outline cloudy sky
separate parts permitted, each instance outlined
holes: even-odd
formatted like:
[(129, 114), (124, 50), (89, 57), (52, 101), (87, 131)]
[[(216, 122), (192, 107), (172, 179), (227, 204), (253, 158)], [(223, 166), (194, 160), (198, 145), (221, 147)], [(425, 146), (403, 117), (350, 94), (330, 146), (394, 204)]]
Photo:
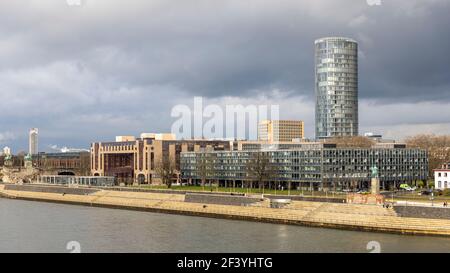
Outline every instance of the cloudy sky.
[(48, 150), (50, 145), (88, 148), (90, 142), (110, 140), (116, 135), (137, 135), (142, 132), (170, 131), (174, 119), (170, 114), (173, 107), (179, 104), (192, 105), (194, 96), (202, 96), (207, 104), (280, 104), (281, 118), (304, 119), (307, 137), (314, 137), (314, 40), (324, 36), (347, 36), (359, 41), (360, 105), (360, 133), (371, 131), (392, 138), (400, 138), (418, 133), (450, 134), (450, 0), (383, 0), (380, 5), (369, 5), (366, 0), (226, 0), (222, 1), (200, 0), (82, 0), (80, 6), (67, 4), (77, 0), (16, 0), (0, 1), (0, 145), (10, 145), (14, 152), (27, 149), (27, 132), (30, 127), (40, 128), (40, 150)]

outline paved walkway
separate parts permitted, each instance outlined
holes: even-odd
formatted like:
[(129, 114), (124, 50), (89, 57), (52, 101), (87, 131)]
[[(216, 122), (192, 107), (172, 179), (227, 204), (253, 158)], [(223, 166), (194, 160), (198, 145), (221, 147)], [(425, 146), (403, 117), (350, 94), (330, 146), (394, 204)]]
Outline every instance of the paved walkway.
[(380, 206), (300, 201), (294, 201), (282, 210), (267, 207), (268, 202), (261, 202), (260, 206), (234, 206), (191, 203), (184, 203), (184, 195), (158, 193), (110, 191), (104, 190), (88, 195), (77, 195), (3, 190), (4, 186), (0, 184), (0, 193), (12, 198), (17, 198), (48, 201), (54, 201), (113, 207), (121, 207), (127, 209), (140, 209), (155, 211), (214, 217), (239, 219), (269, 222), (316, 226), (361, 230), (409, 234), (436, 235), (450, 236), (450, 220), (431, 219), (398, 217), (392, 209), (387, 209)]
[(397, 201), (396, 202), (397, 205), (406, 206), (410, 206), (429, 207), (434, 207), (445, 208), (450, 209), (450, 206), (444, 207), (442, 201), (437, 201), (432, 203), (430, 202), (424, 202), (406, 201), (399, 201), (401, 200)]

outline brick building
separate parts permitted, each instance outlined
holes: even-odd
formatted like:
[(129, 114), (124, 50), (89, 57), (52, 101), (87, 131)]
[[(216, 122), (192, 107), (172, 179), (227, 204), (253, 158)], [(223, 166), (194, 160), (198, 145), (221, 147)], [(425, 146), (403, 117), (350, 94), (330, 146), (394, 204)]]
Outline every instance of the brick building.
[[(216, 140), (176, 140), (174, 134), (151, 134), (143, 133), (138, 139), (130, 136), (122, 137), (116, 137), (116, 141), (112, 142), (97, 142), (91, 144), (91, 174), (95, 176), (112, 176), (117, 178), (118, 183), (124, 183), (129, 184), (133, 183), (146, 184), (160, 184), (161, 180), (158, 176), (155, 170), (155, 165), (163, 159), (168, 159), (175, 163), (176, 169), (180, 171), (180, 153), (192, 151), (209, 150), (213, 151), (230, 150), (231, 145), (230, 141)], [(174, 182), (179, 181), (179, 171), (174, 178)]]

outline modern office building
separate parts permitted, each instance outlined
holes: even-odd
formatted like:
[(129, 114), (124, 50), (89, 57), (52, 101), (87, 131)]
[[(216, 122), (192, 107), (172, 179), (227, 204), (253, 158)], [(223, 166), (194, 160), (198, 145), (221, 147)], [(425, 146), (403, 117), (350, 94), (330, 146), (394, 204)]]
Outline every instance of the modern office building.
[(278, 142), (274, 143), (266, 141), (257, 141), (241, 140), (233, 141), (232, 151), (253, 150), (284, 150), (300, 148), (320, 148), (325, 144), (318, 142), (309, 142), (304, 139), (300, 140), (282, 142)]
[(29, 132), (29, 153), (30, 155), (34, 155), (38, 154), (38, 128), (31, 128)]
[(315, 41), (315, 87), (316, 103), (315, 114), (316, 130), (315, 134), (317, 139), (358, 135), (358, 56), (358, 46), (357, 42), (349, 38), (337, 37), (327, 37)]
[(180, 153), (184, 151), (217, 150), (231, 150), (231, 145), (230, 141), (215, 140), (176, 140), (174, 134), (156, 134), (144, 133), (138, 138), (127, 136), (121, 137), (117, 137), (115, 142), (99, 142), (91, 144), (91, 174), (95, 176), (109, 176), (116, 177), (118, 183), (160, 184), (161, 180), (156, 171), (158, 163), (165, 159), (169, 160), (174, 163), (176, 170), (176, 174), (173, 179), (175, 182), (179, 181), (180, 165)]
[(291, 141), (294, 139), (304, 139), (304, 122), (299, 120), (264, 120), (259, 123), (258, 128), (258, 140), (262, 141), (266, 141), (271, 143), (276, 142), (284, 142)]
[(273, 188), (275, 182), (283, 185), (286, 189), (290, 184), (291, 188), (304, 187), (318, 189), (327, 189), (352, 187), (357, 188), (368, 188), (371, 177), (371, 167), (378, 166), (380, 179), (382, 187), (396, 186), (406, 182), (425, 180), (428, 175), (428, 159), (426, 150), (408, 148), (404, 145), (397, 145), (390, 148), (336, 148), (336, 144), (316, 143), (304, 143), (303, 147), (283, 150), (258, 149), (227, 151), (213, 151), (185, 152), (181, 153), (181, 175), (183, 182), (198, 183), (200, 178), (198, 171), (200, 159), (208, 159), (213, 169), (210, 179), (218, 182), (222, 185), (233, 185), (241, 186), (248, 185), (249, 178), (247, 174), (248, 162), (254, 157), (255, 153), (262, 153), (266, 155), (276, 170), (276, 176), (269, 182)]

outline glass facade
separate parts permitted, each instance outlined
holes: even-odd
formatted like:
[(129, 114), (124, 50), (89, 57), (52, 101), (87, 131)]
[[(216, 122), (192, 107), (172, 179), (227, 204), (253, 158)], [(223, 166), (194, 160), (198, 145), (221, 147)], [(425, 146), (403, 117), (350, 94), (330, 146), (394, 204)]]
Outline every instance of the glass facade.
[(207, 152), (189, 152), (181, 153), (181, 171), (182, 179), (200, 179), (196, 171), (198, 162), (207, 155), (214, 169), (212, 179), (225, 181), (242, 180), (247, 180), (246, 167), (248, 162), (252, 157), (252, 153), (262, 152), (266, 154), (277, 167), (277, 175), (273, 180), (297, 183), (313, 183), (330, 185), (342, 182), (370, 182), (371, 166), (377, 165), (381, 182), (408, 182), (426, 179), (428, 174), (428, 159), (427, 152), (421, 149), (399, 148), (370, 148), (366, 149), (346, 148), (324, 148), (305, 148), (289, 150), (259, 150)]
[(351, 39), (339, 37), (330, 37), (315, 40), (315, 84), (316, 106), (316, 138), (324, 138), (346, 136), (354, 136), (358, 135), (358, 61), (357, 57), (358, 51), (358, 46), (357, 42)]

